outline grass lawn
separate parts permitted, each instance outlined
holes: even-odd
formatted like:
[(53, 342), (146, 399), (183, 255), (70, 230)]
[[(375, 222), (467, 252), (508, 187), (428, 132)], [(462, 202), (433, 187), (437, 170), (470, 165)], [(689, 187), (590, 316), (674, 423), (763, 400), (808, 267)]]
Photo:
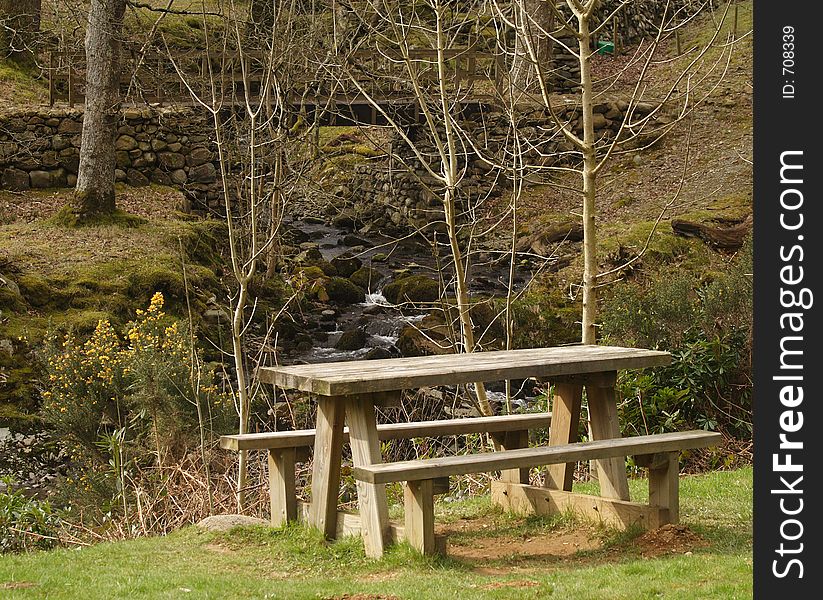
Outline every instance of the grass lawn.
[[(554, 518), (518, 518), (502, 514), (483, 499), (438, 505), (438, 522), (450, 531), (450, 559), (424, 559), (403, 545), (393, 547), (382, 560), (366, 559), (360, 539), (348, 538), (326, 545), (315, 533), (296, 526), (277, 530), (264, 527), (238, 528), (228, 533), (208, 533), (191, 526), (161, 538), (150, 538), (0, 558), (0, 597), (21, 598), (354, 598), (366, 599), (423, 598), (472, 598), (679, 599), (740, 599), (752, 597), (752, 468), (681, 478), (681, 524), (685, 526), (645, 534), (639, 531), (619, 532), (576, 521), (569, 514)], [(646, 481), (631, 481), (633, 498), (643, 499)], [(563, 540), (585, 541), (577, 551), (561, 551)], [(531, 547), (544, 549), (544, 553), (527, 551)]]

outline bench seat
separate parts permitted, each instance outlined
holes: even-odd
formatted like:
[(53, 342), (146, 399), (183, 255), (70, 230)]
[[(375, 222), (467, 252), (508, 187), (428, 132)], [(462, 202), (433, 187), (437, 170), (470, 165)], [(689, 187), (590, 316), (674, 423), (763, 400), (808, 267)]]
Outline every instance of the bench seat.
[(633, 455), (638, 455), (637, 465), (649, 468), (649, 504), (657, 515), (653, 522), (657, 525), (679, 522), (679, 451), (716, 445), (723, 439), (719, 433), (695, 430), (689, 431), (610, 439), (553, 446), (532, 447), (479, 454), (472, 454), (354, 467), (353, 474), (356, 479), (375, 484), (405, 481), (405, 537), (410, 544), (424, 554), (435, 553), (433, 494), (436, 481), (445, 477), (475, 473), (524, 469), (546, 465)]
[[(308, 458), (308, 450), (315, 442), (315, 429), (227, 435), (220, 437), (220, 448), (236, 451), (268, 450), (269, 486), (272, 525), (277, 526), (298, 518), (297, 501), (295, 489), (295, 463)], [(522, 448), (528, 446), (528, 431), (534, 429), (549, 428), (552, 415), (547, 412), (400, 423), (379, 424), (377, 428), (379, 440), (385, 440), (487, 433), (491, 435), (500, 449)], [(528, 469), (515, 469), (503, 473), (503, 480), (515, 482), (527, 481)], [(447, 482), (444, 490), (441, 482), (434, 488), (435, 492), (447, 490)], [(344, 441), (348, 441), (348, 428), (344, 428)]]

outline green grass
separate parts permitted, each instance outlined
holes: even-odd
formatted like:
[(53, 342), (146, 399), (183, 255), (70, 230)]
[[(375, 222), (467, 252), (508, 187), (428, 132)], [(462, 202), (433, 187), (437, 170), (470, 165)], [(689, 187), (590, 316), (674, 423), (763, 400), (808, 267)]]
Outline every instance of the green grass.
[[(373, 598), (506, 598), (647, 599), (721, 599), (750, 598), (752, 594), (751, 520), (752, 468), (681, 478), (681, 522), (705, 539), (706, 545), (694, 547), (692, 553), (674, 552), (654, 557), (642, 557), (636, 530), (624, 533), (579, 523), (569, 516), (525, 519), (504, 515), (483, 499), (437, 505), (439, 520), (482, 518), (493, 525), (477, 534), (454, 536), (452, 542), (464, 545), (481, 536), (547, 535), (581, 528), (602, 539), (602, 548), (560, 558), (516, 557), (469, 561), (421, 558), (404, 545), (392, 547), (382, 560), (366, 559), (360, 539), (347, 538), (331, 544), (323, 543), (316, 533), (298, 526), (276, 529), (261, 527), (236, 529), (228, 533), (205, 533), (192, 526), (167, 536), (0, 558), (0, 589), (10, 598), (312, 598), (339, 598), (371, 593)], [(632, 480), (632, 492), (641, 500), (645, 481)], [(581, 491), (592, 491), (592, 486), (579, 486)]]

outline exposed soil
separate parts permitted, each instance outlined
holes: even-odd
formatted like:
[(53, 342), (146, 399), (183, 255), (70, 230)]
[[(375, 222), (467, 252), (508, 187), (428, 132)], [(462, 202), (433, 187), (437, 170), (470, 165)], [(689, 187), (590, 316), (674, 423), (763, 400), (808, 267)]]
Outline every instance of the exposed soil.
[[(509, 534), (505, 532), (486, 533), (494, 524), (490, 519), (481, 518), (460, 521), (437, 526), (437, 533), (447, 535), (452, 534), (459, 539), (449, 540), (448, 553), (450, 558), (470, 564), (475, 572), (487, 575), (509, 575), (514, 571), (528, 571), (544, 568), (548, 565), (565, 563), (569, 561), (608, 562), (630, 554), (651, 558), (663, 555), (689, 553), (708, 545), (707, 541), (684, 525), (666, 525), (656, 530), (649, 531), (619, 546), (604, 547), (603, 535), (591, 525), (580, 523), (543, 533), (537, 533), (526, 536)], [(495, 586), (528, 586), (533, 584), (527, 580), (491, 584)]]
[(634, 541), (634, 545), (639, 549), (642, 556), (647, 557), (654, 557), (666, 554), (677, 554), (690, 552), (697, 548), (708, 546), (708, 542), (692, 531), (686, 525), (678, 525), (668, 524), (658, 529), (647, 532)]

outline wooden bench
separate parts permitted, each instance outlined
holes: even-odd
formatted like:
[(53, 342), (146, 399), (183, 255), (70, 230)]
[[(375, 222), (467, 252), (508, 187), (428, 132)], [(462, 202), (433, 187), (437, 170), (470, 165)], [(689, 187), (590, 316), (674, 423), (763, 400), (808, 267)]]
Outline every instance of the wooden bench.
[[(221, 436), (220, 441), (221, 448), (235, 451), (246, 450), (268, 450), (271, 521), (274, 526), (279, 526), (300, 516), (295, 490), (295, 463), (308, 459), (308, 448), (315, 444), (315, 429), (284, 431)], [(486, 433), (491, 434), (497, 445), (504, 450), (528, 447), (528, 430), (549, 427), (551, 419), (550, 412), (498, 416), (383, 424), (377, 426), (379, 440), (403, 439)], [(528, 483), (528, 469), (503, 470), (502, 480)], [(348, 442), (348, 428), (344, 428), (344, 441)]]
[[(519, 495), (500, 502), (516, 512), (543, 513), (535, 504), (558, 503), (559, 498), (568, 500), (566, 508), (585, 509), (587, 504), (598, 516), (604, 509), (617, 511), (645, 521), (644, 525), (651, 528), (679, 521), (679, 493), (678, 489), (679, 455), (682, 450), (712, 446), (721, 442), (721, 434), (697, 430), (547, 446), (389, 463), (358, 466), (352, 471), (356, 479), (372, 484), (405, 481), (405, 538), (415, 548), (425, 554), (435, 553), (433, 493), (435, 481), (455, 475), (503, 470), (509, 471), (547, 465), (633, 455), (638, 455), (637, 464), (649, 469), (649, 506), (629, 502), (570, 493), (564, 491), (520, 485), (504, 485), (503, 495), (508, 496), (512, 490)], [(528, 504), (521, 512), (517, 510), (519, 503)], [(552, 513), (564, 507), (552, 506)]]

